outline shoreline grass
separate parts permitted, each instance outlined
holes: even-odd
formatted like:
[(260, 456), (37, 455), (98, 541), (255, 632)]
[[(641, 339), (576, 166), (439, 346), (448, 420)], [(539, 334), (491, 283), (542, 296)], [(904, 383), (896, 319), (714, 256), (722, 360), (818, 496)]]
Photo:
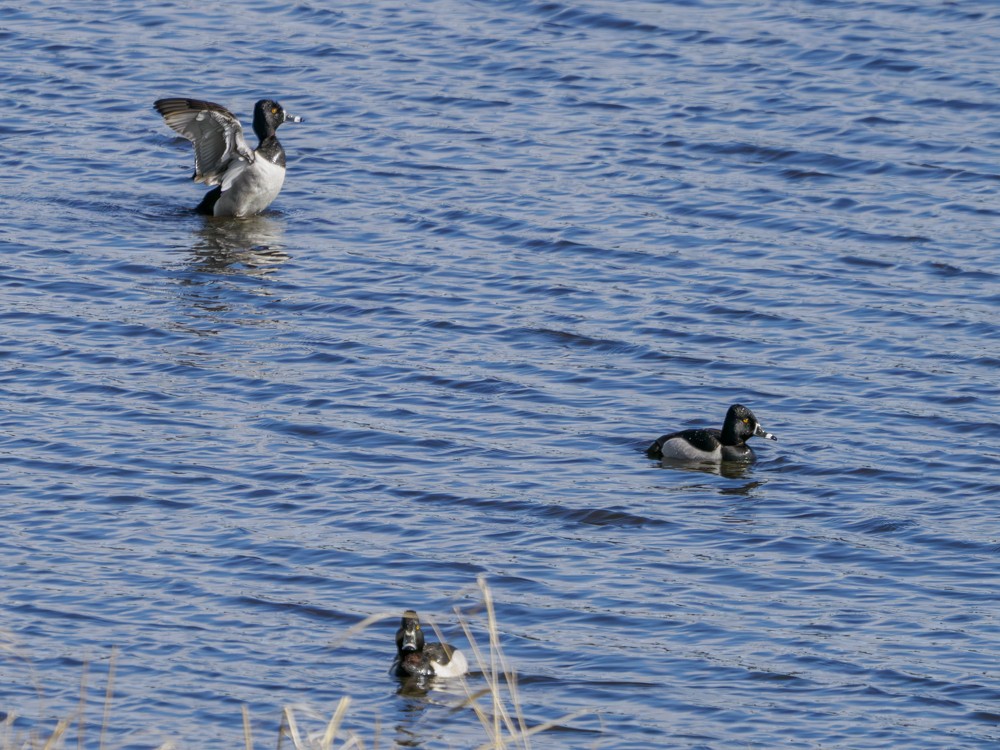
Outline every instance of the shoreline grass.
[[(479, 576), (477, 584), (487, 616), (488, 650), (484, 653), (475, 638), (467, 616), (456, 606), (454, 610), (471, 649), (474, 662), (486, 683), (483, 688), (473, 689), (467, 676), (448, 680), (459, 681), (466, 698), (450, 708), (452, 714), (468, 709), (473, 711), (486, 735), (486, 740), (472, 750), (530, 750), (532, 736), (564, 724), (580, 716), (597, 713), (590, 709), (580, 710), (534, 726), (528, 726), (519, 695), (516, 674), (504, 656), (492, 595), (484, 577)], [(333, 745), (340, 733), (339, 728), (351, 699), (344, 696), (324, 731), (304, 735), (299, 730), (295, 710), (306, 712), (317, 718), (315, 713), (304, 707), (286, 706), (283, 711), (283, 728), (287, 724), (294, 750), (368, 750), (363, 741), (353, 732), (343, 732), (344, 745)], [(333, 644), (337, 646), (374, 623), (399, 616), (399, 612), (374, 614), (351, 628)], [(440, 641), (444, 640), (436, 623), (431, 618), (426, 618)], [(488, 696), (488, 705), (482, 705), (481, 700)], [(377, 748), (377, 734), (371, 747)], [(254, 750), (250, 744), (246, 750)]]
[[(485, 685), (476, 689), (467, 676), (447, 679), (448, 684), (459, 684), (464, 697), (451, 706), (449, 715), (471, 710), (484, 731), (485, 740), (473, 750), (530, 750), (532, 736), (567, 723), (580, 716), (597, 713), (590, 709), (573, 712), (533, 726), (528, 725), (519, 693), (516, 673), (504, 655), (491, 592), (484, 578), (480, 575), (477, 584), (486, 614), (487, 646), (482, 650), (476, 640), (468, 617), (456, 606), (454, 610), (471, 649), (470, 667), (477, 667)], [(329, 718), (304, 704), (283, 705), (276, 743), (277, 750), (286, 750), (286, 744), (295, 750), (377, 750), (381, 733), (380, 722), (376, 719), (368, 744), (359, 733), (343, 727), (353, 700), (344, 695)], [(19, 717), (15, 714), (0, 715), (0, 750), (61, 750), (75, 725), (78, 749), (86, 747), (87, 726), (85, 721), (88, 668), (84, 663), (78, 707), (68, 716), (59, 720), (47, 736), (38, 727), (23, 731), (13, 725)], [(114, 647), (109, 661), (97, 750), (105, 750), (114, 696), (115, 669), (119, 650)], [(372, 615), (351, 628), (334, 643), (334, 647), (376, 622), (400, 616), (398, 612)], [(256, 750), (248, 707), (244, 704), (242, 708), (243, 737), (246, 750)], [(0, 642), (0, 648), (21, 659), (11, 644)], [(169, 740), (157, 746), (156, 750), (173, 750), (175, 744)], [(321, 729), (306, 730), (305, 723), (319, 722)], [(436, 623), (427, 618), (440, 640), (441, 634)], [(41, 698), (41, 689), (35, 686)]]

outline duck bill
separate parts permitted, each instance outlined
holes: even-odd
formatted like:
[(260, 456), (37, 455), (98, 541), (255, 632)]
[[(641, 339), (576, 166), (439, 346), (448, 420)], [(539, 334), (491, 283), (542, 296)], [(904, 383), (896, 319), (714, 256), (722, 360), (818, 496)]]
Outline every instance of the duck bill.
[(418, 650), (416, 634), (412, 632), (404, 632), (404, 633), (400, 647), (400, 652), (414, 652)]
[(286, 113), (285, 114), (283, 121), (286, 122), (300, 123), (303, 122), (303, 118), (299, 116), (295, 115), (290, 115)]
[(755, 430), (754, 435), (759, 437), (776, 441), (778, 439), (775, 435), (764, 430), (762, 426), (758, 423)]

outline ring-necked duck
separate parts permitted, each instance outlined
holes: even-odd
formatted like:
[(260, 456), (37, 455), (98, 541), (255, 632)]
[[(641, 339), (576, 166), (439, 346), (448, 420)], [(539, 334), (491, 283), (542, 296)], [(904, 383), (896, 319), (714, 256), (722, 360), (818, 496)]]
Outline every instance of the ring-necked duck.
[(734, 404), (728, 410), (722, 430), (711, 428), (683, 430), (661, 436), (647, 450), (647, 456), (652, 459), (667, 459), (697, 461), (754, 461), (756, 457), (753, 451), (745, 441), (755, 436), (777, 441), (776, 436), (765, 431), (749, 408), (740, 404)]
[(276, 136), (276, 129), (284, 122), (301, 122), (302, 118), (289, 115), (278, 102), (267, 99), (258, 101), (254, 107), (253, 129), (260, 142), (256, 149), (251, 150), (245, 140), (241, 123), (228, 109), (214, 103), (186, 98), (170, 98), (157, 100), (153, 106), (163, 117), (167, 125), (194, 144), (195, 154), (194, 181), (216, 187), (205, 195), (195, 211), (208, 215), (243, 217), (259, 213), (268, 207), (280, 192), (285, 176), (285, 152)]
[(466, 674), (468, 667), (467, 660), (462, 652), (449, 645), (440, 643), (425, 643), (424, 635), (416, 611), (408, 610), (403, 613), (400, 626), (396, 633), (397, 654), (392, 666), (392, 672), (400, 677), (456, 677)]

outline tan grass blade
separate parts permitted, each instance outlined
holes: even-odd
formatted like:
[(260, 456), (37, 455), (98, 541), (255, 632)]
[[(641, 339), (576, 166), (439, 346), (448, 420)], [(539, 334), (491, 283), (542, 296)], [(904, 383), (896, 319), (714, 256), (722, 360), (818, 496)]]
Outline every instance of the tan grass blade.
[(246, 704), (242, 704), (241, 708), (243, 723), (244, 738), (246, 750), (253, 750), (252, 734), (248, 709)]
[(283, 724), (287, 726), (289, 735), (296, 750), (307, 750), (301, 739), (293, 709), (287, 705), (283, 710)]
[(356, 634), (364, 630), (371, 625), (382, 620), (401, 617), (399, 612), (384, 612), (371, 615), (360, 622), (352, 626), (339, 637), (331, 642), (331, 647), (335, 649), (339, 647)]
[[(564, 716), (535, 726), (530, 728), (523, 734), (516, 735), (511, 738), (517, 741), (521, 741), (521, 745), (528, 746), (524, 741), (526, 737), (552, 728), (574, 719), (580, 716), (592, 713), (589, 709), (584, 709), (579, 711), (564, 715)], [(487, 742), (475, 748), (475, 750), (488, 750), (506, 747), (506, 744), (496, 744), (492, 742)]]
[(69, 727), (71, 719), (65, 718), (58, 722), (49, 738), (43, 746), (43, 750), (50, 750), (55, 747), (58, 742)]
[(105, 701), (102, 724), (99, 740), (99, 750), (104, 750), (106, 736), (110, 718), (110, 712), (113, 695), (114, 680), (118, 651), (117, 645), (112, 648), (109, 664), (108, 679), (105, 695)]
[(77, 740), (78, 750), (83, 750), (84, 744), (85, 718), (86, 692), (87, 679), (89, 670), (89, 662), (85, 661), (82, 666), (80, 686), (80, 698), (77, 711), (78, 722), (77, 723)]
[(327, 727), (320, 746), (321, 750), (330, 750), (336, 737), (337, 732), (350, 705), (351, 701), (350, 697), (344, 696), (340, 701), (334, 714)]

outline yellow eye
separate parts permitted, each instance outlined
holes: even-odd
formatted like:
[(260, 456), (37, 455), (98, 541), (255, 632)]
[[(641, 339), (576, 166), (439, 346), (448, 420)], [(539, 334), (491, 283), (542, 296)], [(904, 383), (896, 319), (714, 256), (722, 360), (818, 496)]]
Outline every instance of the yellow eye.
[(744, 424), (750, 423), (749, 422), (749, 418), (745, 418), (742, 420)]
[(277, 109), (279, 108), (272, 108), (272, 114), (277, 114), (279, 110)]
[(418, 623), (415, 627), (415, 630), (419, 631), (421, 628), (421, 627)]

